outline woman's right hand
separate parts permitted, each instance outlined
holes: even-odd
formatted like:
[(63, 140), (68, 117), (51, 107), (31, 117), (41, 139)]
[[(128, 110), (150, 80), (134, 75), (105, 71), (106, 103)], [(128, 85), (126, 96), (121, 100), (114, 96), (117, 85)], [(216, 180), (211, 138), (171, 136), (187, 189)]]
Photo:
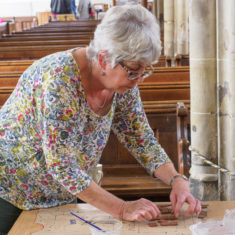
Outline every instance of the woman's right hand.
[(121, 216), (120, 214), (121, 219), (129, 221), (138, 221), (142, 222), (146, 220), (153, 220), (160, 216), (160, 211), (157, 206), (157, 205), (147, 199), (141, 198), (141, 199), (134, 201), (128, 201), (124, 202), (121, 213)]

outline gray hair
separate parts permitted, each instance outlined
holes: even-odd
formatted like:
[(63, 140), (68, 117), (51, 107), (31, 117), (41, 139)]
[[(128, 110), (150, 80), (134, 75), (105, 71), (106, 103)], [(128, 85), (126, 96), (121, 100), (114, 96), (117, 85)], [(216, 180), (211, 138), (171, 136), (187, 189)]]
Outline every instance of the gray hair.
[(87, 56), (90, 61), (98, 62), (98, 54), (102, 49), (107, 51), (106, 61), (110, 62), (113, 68), (119, 61), (136, 61), (148, 64), (156, 63), (161, 53), (161, 48), (160, 31), (159, 26), (154, 15), (145, 8), (139, 5), (126, 5), (122, 6), (116, 6), (109, 9), (106, 13), (102, 21), (97, 27), (94, 34), (94, 40), (92, 40), (87, 48)]

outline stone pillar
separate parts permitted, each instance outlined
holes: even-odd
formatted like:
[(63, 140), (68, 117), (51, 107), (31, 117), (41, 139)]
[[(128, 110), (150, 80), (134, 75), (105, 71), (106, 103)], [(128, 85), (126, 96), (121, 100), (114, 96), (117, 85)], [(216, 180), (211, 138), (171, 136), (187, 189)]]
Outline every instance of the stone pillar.
[[(218, 163), (217, 150), (217, 137), (216, 92), (216, 10), (216, 0), (204, 1), (206, 0), (191, 0), (189, 3), (189, 17), (190, 39), (190, 67), (191, 99), (191, 145), (209, 160), (217, 164)], [(199, 200), (218, 200), (218, 181), (217, 170), (204, 164), (204, 162), (198, 158), (192, 156), (192, 165), (190, 171), (190, 184), (192, 192)]]
[(155, 16), (158, 21), (159, 21), (158, 8), (158, 0), (153, 0), (153, 7), (152, 12)]
[[(218, 37), (217, 50), (218, 51), (217, 56), (218, 98), (218, 120), (219, 134), (218, 138), (219, 154), (220, 158), (219, 165), (231, 171), (235, 171), (235, 1), (231, 0), (223, 1), (217, 0), (217, 23), (217, 33)], [(230, 178), (228, 174), (220, 173), (221, 179), (220, 194), (222, 200), (235, 200), (235, 179)]]
[(160, 24), (163, 23), (163, 0), (154, 0), (153, 3), (153, 11), (152, 11), (153, 13), (156, 17), (160, 23)]
[(188, 0), (175, 0), (175, 4), (174, 9), (175, 9), (174, 13), (175, 31), (175, 41), (174, 39), (175, 43), (175, 55), (184, 55), (189, 54), (188, 46), (189, 42), (189, 36), (188, 17)]
[(164, 3), (164, 55), (173, 59), (174, 57), (174, 0), (165, 0)]

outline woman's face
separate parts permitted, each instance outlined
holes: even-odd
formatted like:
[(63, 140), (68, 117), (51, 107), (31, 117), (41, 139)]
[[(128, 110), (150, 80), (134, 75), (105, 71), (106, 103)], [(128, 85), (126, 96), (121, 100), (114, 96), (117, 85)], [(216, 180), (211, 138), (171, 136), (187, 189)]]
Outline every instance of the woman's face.
[[(105, 82), (104, 86), (105, 85), (107, 89), (111, 89), (116, 92), (120, 94), (122, 94), (129, 90), (133, 88), (137, 85), (137, 83), (143, 82), (144, 78), (143, 78), (137, 74), (141, 75), (144, 71), (146, 66), (138, 62), (134, 61), (123, 61), (122, 65), (120, 64), (119, 64), (113, 68), (112, 68), (110, 64), (107, 64), (105, 72), (106, 76)], [(128, 79), (133, 79), (133, 75), (131, 74), (135, 74), (135, 78), (134, 80), (130, 80)]]

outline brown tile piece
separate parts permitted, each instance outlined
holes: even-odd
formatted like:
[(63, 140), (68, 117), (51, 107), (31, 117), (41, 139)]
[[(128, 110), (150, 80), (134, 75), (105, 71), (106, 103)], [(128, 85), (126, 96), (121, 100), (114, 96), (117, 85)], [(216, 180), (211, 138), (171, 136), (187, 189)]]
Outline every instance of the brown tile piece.
[(173, 214), (169, 215), (164, 215), (160, 216), (159, 220), (177, 220), (177, 216), (176, 218)]
[(157, 205), (158, 207), (158, 208), (171, 207), (172, 206), (171, 203), (167, 203), (165, 204), (161, 204)]
[(178, 224), (178, 222), (176, 221), (161, 221), (160, 224), (162, 226), (177, 226)]
[(150, 228), (151, 227), (157, 227), (158, 225), (159, 224), (155, 223), (152, 222), (148, 224)]
[(162, 207), (164, 208), (159, 208), (162, 214), (165, 214), (172, 213), (172, 207)]

